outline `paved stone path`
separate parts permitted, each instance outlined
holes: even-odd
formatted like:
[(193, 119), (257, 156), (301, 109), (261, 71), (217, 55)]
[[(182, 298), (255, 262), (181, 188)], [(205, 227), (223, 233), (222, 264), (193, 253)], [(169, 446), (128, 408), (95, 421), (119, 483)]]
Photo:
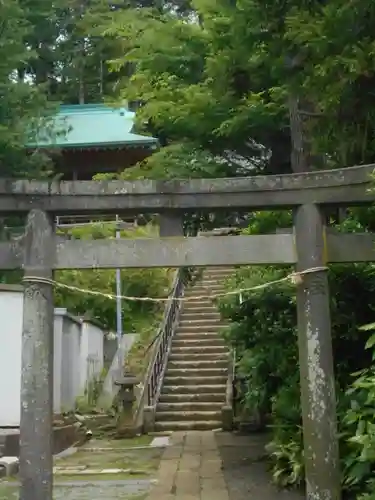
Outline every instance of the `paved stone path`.
[(271, 475), (265, 455), (265, 445), (268, 441), (269, 436), (263, 434), (240, 435), (235, 433), (217, 432), (215, 436), (222, 461), (223, 472), (229, 494), (230, 500), (303, 500), (305, 497), (303, 491), (289, 490), (280, 490), (273, 485), (271, 481)]
[[(63, 482), (61, 476), (55, 476), (54, 500), (217, 500), (303, 500), (304, 496), (302, 492), (294, 491), (280, 491), (271, 484), (271, 478), (264, 457), (264, 446), (267, 441), (267, 435), (244, 436), (223, 432), (201, 431), (174, 432), (170, 439), (171, 445), (161, 451), (154, 448), (144, 449), (124, 450), (120, 448), (102, 448), (106, 443), (100, 442), (101, 447), (83, 449), (74, 455), (58, 461), (59, 465), (64, 463), (68, 466), (87, 464), (93, 466), (105, 463), (116, 466), (130, 463), (138, 468), (144, 468), (147, 473), (145, 478), (132, 478), (119, 475), (109, 475), (103, 479), (97, 475), (92, 477), (77, 476), (67, 477)], [(17, 484), (0, 481), (0, 500), (14, 500), (18, 498)], [(107, 444), (113, 446), (113, 441)]]
[[(160, 443), (160, 439), (151, 445), (151, 438), (146, 436), (132, 440), (111, 440), (103, 439), (91, 441), (78, 450), (72, 449), (67, 450), (55, 459), (54, 489), (53, 500), (145, 500), (159, 465), (162, 450), (154, 445)], [(16, 500), (19, 496), (19, 484), (14, 478), (0, 480), (0, 500)]]
[(222, 471), (222, 464), (215, 438), (215, 433), (208, 431), (189, 431), (187, 432), (175, 432), (171, 438), (171, 446), (164, 451), (157, 475), (157, 483), (152, 490), (147, 500), (230, 500)]

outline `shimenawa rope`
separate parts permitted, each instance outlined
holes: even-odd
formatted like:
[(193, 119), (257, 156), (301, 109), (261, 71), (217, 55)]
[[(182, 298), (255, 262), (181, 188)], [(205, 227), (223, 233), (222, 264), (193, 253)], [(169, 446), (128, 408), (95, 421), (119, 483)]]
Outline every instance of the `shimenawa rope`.
[(162, 297), (158, 298), (152, 297), (138, 297), (122, 295), (118, 296), (114, 294), (104, 293), (100, 291), (85, 289), (59, 282), (55, 280), (36, 276), (25, 276), (22, 280), (23, 283), (36, 283), (52, 285), (53, 287), (64, 289), (89, 295), (99, 296), (113, 300), (119, 299), (130, 301), (157, 302), (165, 302), (172, 301), (187, 302), (195, 300), (214, 299), (232, 295), (237, 295), (258, 290), (264, 289), (277, 284), (288, 281), (296, 285), (302, 284), (303, 276), (309, 274), (328, 270), (326, 266), (319, 266), (296, 272), (291, 273), (282, 278), (262, 284), (247, 288), (243, 288), (225, 292), (194, 296), (182, 297)]

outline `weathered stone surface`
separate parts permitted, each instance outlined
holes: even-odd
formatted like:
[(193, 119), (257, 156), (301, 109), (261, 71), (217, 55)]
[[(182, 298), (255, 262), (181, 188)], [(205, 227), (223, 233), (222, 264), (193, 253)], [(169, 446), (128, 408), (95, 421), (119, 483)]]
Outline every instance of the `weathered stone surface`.
[[(291, 489), (281, 490), (272, 484), (268, 461), (264, 460), (265, 448), (270, 436), (264, 433), (253, 433), (249, 435), (245, 435), (230, 433), (220, 432), (215, 434), (215, 440), (217, 444), (222, 462), (222, 471), (228, 491), (230, 500), (306, 500), (303, 491)], [(216, 494), (217, 490), (212, 480), (208, 486), (212, 486), (212, 492)], [(201, 500), (205, 498), (211, 499), (202, 495)], [(212, 500), (217, 500), (215, 495)]]
[(18, 473), (19, 467), (19, 461), (17, 457), (12, 457), (4, 456), (0, 458), (0, 469), (3, 469), (3, 476), (14, 476)]
[[(57, 257), (52, 264), (55, 269), (93, 268), (138, 267), (162, 267), (205, 266), (213, 263), (220, 264), (294, 264), (296, 258), (293, 246), (293, 236), (289, 234), (222, 237), (150, 239), (140, 239), (136, 240), (126, 239), (119, 240), (71, 241), (56, 238)], [(327, 255), (329, 263), (364, 262), (375, 262), (375, 234), (370, 233), (348, 234), (332, 234), (327, 234)], [(22, 267), (24, 256), (23, 239), (18, 242), (0, 243), (0, 269), (13, 269)], [(213, 295), (223, 292), (223, 287), (208, 283), (206, 287), (196, 287), (194, 291), (186, 290), (186, 297), (201, 296), (207, 295), (207, 286)], [(200, 307), (195, 312), (204, 311), (210, 307), (210, 301), (199, 298), (196, 305)]]
[[(159, 430), (166, 429), (196, 430), (215, 429), (222, 427), (222, 407), (225, 401), (226, 387), (228, 375), (228, 349), (219, 333), (222, 325), (215, 305), (211, 304), (204, 312), (200, 312), (198, 317), (194, 317), (194, 308), (183, 308), (178, 326), (172, 341), (171, 350), (163, 382), (160, 399), (156, 408), (155, 421), (155, 428)], [(209, 291), (234, 270), (228, 268), (225, 273), (221, 273), (216, 279), (206, 278), (206, 270), (203, 274), (201, 279), (190, 288), (190, 292), (194, 293), (197, 287), (203, 287)], [(186, 438), (188, 446), (194, 435), (188, 434)]]
[(322, 214), (316, 205), (305, 205), (298, 208), (295, 215), (296, 245), (298, 260), (297, 271), (309, 268), (320, 268), (320, 271), (305, 275), (297, 288), (298, 343), (299, 347), (299, 362), (301, 386), (301, 403), (303, 424), (304, 454), (306, 473), (306, 499), (311, 500), (339, 500), (341, 496), (336, 408), (335, 384), (333, 360), (328, 282), (326, 266), (327, 259), (325, 231)]
[[(218, 453), (213, 432), (191, 432), (172, 434), (172, 446), (165, 451), (158, 471), (157, 484), (151, 491), (149, 500), (229, 500), (227, 489), (221, 469), (221, 460)], [(170, 460), (174, 450), (178, 450), (173, 460)]]
[[(56, 481), (54, 489), (53, 500), (133, 500), (138, 500), (148, 493), (151, 484), (150, 480), (121, 480), (123, 479), (109, 481), (104, 479), (99, 481), (98, 479), (92, 480), (86, 477), (86, 480), (78, 481), (68, 481), (60, 482)], [(18, 485), (14, 484), (0, 484), (0, 496), (1, 500), (18, 500), (19, 496), (18, 489)]]
[[(22, 342), (21, 395), (20, 448), (20, 475), (21, 481), (20, 500), (50, 500), (52, 496), (53, 417), (53, 289), (50, 283), (25, 281), (24, 288)], [(26, 277), (34, 276), (43, 280), (50, 280), (53, 274), (52, 269), (54, 258), (53, 234), (54, 230), (52, 216), (40, 210), (32, 210), (28, 215), (24, 244), (25, 242), (24, 268)]]
[(307, 203), (349, 204), (353, 202), (371, 203), (375, 194), (367, 192), (371, 182), (370, 176), (374, 169), (374, 165), (369, 165), (335, 170), (286, 175), (258, 176), (243, 178), (179, 180), (159, 181), (149, 180), (130, 182), (119, 181), (97, 182), (25, 181), (5, 179), (0, 180), (0, 212), (27, 212), (31, 209), (35, 208), (51, 211), (55, 214), (109, 212), (113, 213), (160, 212), (167, 210), (196, 210), (227, 207), (248, 209), (249, 205), (255, 208), (265, 208), (285, 206), (295, 206)]
[(127, 267), (135, 268), (154, 267), (206, 266), (212, 264), (220, 265), (262, 263), (266, 264), (289, 263), (294, 263), (293, 236), (288, 234), (286, 235), (266, 235), (226, 237), (203, 237), (191, 238), (179, 237), (156, 239), (158, 238), (106, 240), (58, 240), (57, 245), (57, 255), (55, 269), (88, 268), (104, 268)]

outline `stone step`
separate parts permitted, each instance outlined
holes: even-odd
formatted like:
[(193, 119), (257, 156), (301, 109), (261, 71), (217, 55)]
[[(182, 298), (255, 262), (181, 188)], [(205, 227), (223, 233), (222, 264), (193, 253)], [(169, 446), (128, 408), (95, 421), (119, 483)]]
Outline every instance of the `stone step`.
[(210, 339), (214, 340), (218, 338), (222, 339), (220, 332), (208, 331), (201, 332), (197, 331), (190, 331), (186, 332), (179, 332), (174, 335), (173, 339), (179, 340), (186, 339), (186, 340), (193, 339)]
[(228, 286), (227, 285), (228, 280), (230, 277), (230, 275), (226, 275), (222, 274), (224, 275), (210, 275), (204, 276), (202, 280), (196, 283), (196, 285), (200, 285), (208, 287), (214, 287), (218, 285), (222, 287)]
[(212, 287), (220, 286), (224, 286), (227, 279), (227, 277), (225, 276), (217, 277), (211, 276), (207, 276), (195, 284), (195, 286), (201, 286), (209, 288)]
[(181, 317), (179, 324), (179, 328), (181, 329), (185, 327), (186, 326), (195, 326), (203, 328), (207, 325), (210, 326), (216, 326), (221, 324), (222, 322), (220, 316), (218, 315), (214, 317), (208, 317), (205, 315), (199, 316), (201, 317), (190, 318), (186, 318), (184, 314)]
[(206, 306), (210, 305), (218, 310), (215, 301), (220, 300), (220, 298), (224, 296), (226, 290), (221, 289), (221, 290), (204, 289), (202, 290), (195, 290), (194, 293), (184, 293), (184, 303), (192, 304), (197, 305), (202, 305)]
[(191, 369), (197, 370), (208, 369), (227, 369), (228, 365), (227, 359), (214, 360), (210, 359), (206, 360), (177, 360), (171, 361), (169, 358), (168, 362), (167, 369), (176, 369), (180, 370)]
[(215, 319), (221, 320), (221, 317), (219, 312), (218, 311), (215, 307), (211, 307), (211, 308), (202, 311), (193, 309), (183, 310), (181, 316), (181, 321), (199, 321), (203, 319), (208, 320), (217, 320)]
[(207, 376), (173, 376), (165, 375), (163, 382), (164, 387), (173, 386), (179, 386), (194, 385), (198, 386), (205, 385), (225, 385), (227, 380), (227, 376), (225, 375)]
[(201, 430), (208, 430), (219, 429), (223, 426), (221, 420), (216, 421), (181, 421), (176, 422), (172, 421), (155, 422), (155, 431), (178, 431)]
[(202, 361), (208, 361), (212, 362), (220, 360), (227, 362), (228, 358), (228, 353), (223, 351), (218, 353), (206, 352), (207, 351), (196, 353), (186, 353), (186, 350), (179, 349), (177, 352), (171, 352), (168, 359), (170, 361), (187, 361), (191, 362)]
[(185, 402), (176, 402), (158, 403), (157, 408), (157, 412), (186, 412), (199, 411), (197, 412), (208, 411), (221, 412), (224, 403), (220, 400), (221, 401), (198, 402), (194, 402), (189, 401)]
[(235, 274), (232, 272), (218, 272), (214, 271), (216, 272), (204, 273), (202, 279), (198, 282), (223, 282), (232, 277)]
[(159, 422), (162, 421), (213, 421), (221, 419), (221, 409), (214, 411), (156, 411), (155, 420)]
[(218, 312), (218, 310), (215, 304), (211, 301), (210, 300), (206, 301), (196, 300), (198, 301), (187, 301), (183, 302), (182, 314), (186, 314), (188, 313), (190, 314), (210, 312)]
[(214, 270), (206, 270), (202, 275), (202, 279), (206, 279), (209, 277), (225, 277), (233, 275), (235, 272), (235, 270), (221, 269), (216, 269)]
[(203, 298), (207, 300), (209, 299), (211, 295), (225, 292), (225, 289), (223, 285), (219, 284), (220, 285), (206, 287), (202, 286), (195, 285), (193, 288), (187, 288), (184, 294), (187, 297), (194, 297), (198, 296)]
[(197, 377), (201, 376), (204, 377), (219, 376), (219, 377), (223, 376), (227, 377), (227, 367), (221, 368), (178, 368), (170, 368), (168, 363), (166, 374), (167, 377)]
[(204, 325), (190, 324), (185, 324), (177, 327), (176, 332), (176, 333), (180, 332), (184, 332), (185, 333), (199, 331), (203, 333), (208, 332), (216, 332), (225, 327), (225, 326), (220, 323), (208, 324)]
[(211, 276), (219, 277), (228, 276), (232, 275), (235, 271), (232, 269), (233, 270), (225, 269), (207, 269), (202, 275), (202, 279), (207, 279), (207, 277), (213, 277)]
[(225, 290), (227, 286), (227, 282), (228, 278), (226, 276), (225, 278), (217, 279), (211, 279), (203, 280), (200, 282), (196, 284), (194, 288), (199, 287), (205, 288), (210, 290), (213, 289), (220, 288)]
[(189, 347), (184, 345), (185, 346), (176, 346), (172, 343), (171, 350), (171, 355), (182, 354), (186, 357), (192, 355), (198, 355), (203, 354), (207, 355), (214, 354), (224, 354), (228, 353), (228, 349), (225, 345), (221, 345), (215, 346), (209, 345), (197, 346), (197, 345)]
[(213, 393), (217, 394), (222, 392), (225, 396), (226, 388), (226, 383), (222, 384), (217, 384), (213, 385), (203, 384), (198, 386), (196, 385), (175, 385), (175, 386), (163, 384), (162, 393), (163, 394), (207, 394)]
[(186, 287), (185, 292), (191, 292), (201, 288), (202, 289), (209, 289), (224, 288), (225, 286), (225, 281), (223, 280), (203, 280), (197, 282), (192, 286), (190, 286)]
[(181, 332), (190, 333), (201, 332), (202, 334), (209, 333), (214, 333), (222, 331), (227, 325), (219, 321), (217, 323), (213, 323), (208, 321), (201, 325), (188, 322), (184, 322), (184, 324), (180, 325), (175, 330)]
[(176, 347), (178, 348), (183, 347), (197, 347), (202, 348), (218, 346), (219, 347), (226, 347), (224, 340), (220, 336), (212, 337), (208, 338), (202, 335), (198, 338), (186, 338), (185, 334), (181, 334), (185, 336), (181, 338), (180, 336), (174, 338), (172, 342), (172, 349)]
[(217, 403), (224, 405), (225, 401), (225, 392), (221, 391), (222, 392), (202, 393), (162, 393), (159, 398), (159, 404), (190, 404), (198, 402), (206, 404)]
[(219, 340), (224, 345), (226, 345), (221, 335), (215, 332), (210, 332), (200, 333), (196, 332), (192, 333), (190, 332), (188, 333), (180, 333), (173, 338), (173, 342), (178, 341), (192, 341), (203, 340), (210, 341), (212, 346), (213, 345), (218, 345), (218, 342), (215, 341)]
[(212, 299), (208, 298), (203, 299), (201, 298), (195, 298), (194, 296), (190, 296), (189, 299), (184, 301), (184, 310), (188, 309), (186, 308), (191, 308), (195, 309), (197, 307), (205, 307), (216, 308), (216, 306), (213, 302)]
[(224, 286), (225, 280), (228, 278), (224, 275), (217, 276), (217, 277), (209, 275), (211, 276), (205, 276), (201, 279), (200, 279), (193, 284), (188, 285), (185, 290), (191, 290), (201, 286), (214, 287), (220, 285), (220, 286)]

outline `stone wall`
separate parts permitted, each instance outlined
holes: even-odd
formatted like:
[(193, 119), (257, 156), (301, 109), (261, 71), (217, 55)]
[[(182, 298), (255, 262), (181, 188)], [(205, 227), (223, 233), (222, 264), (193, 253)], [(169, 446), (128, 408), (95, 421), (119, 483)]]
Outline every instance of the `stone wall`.
[[(54, 413), (58, 414), (73, 410), (78, 396), (83, 396), (88, 383), (95, 378), (99, 378), (102, 372), (104, 364), (104, 342), (105, 332), (97, 325), (87, 320), (76, 318), (69, 314), (66, 309), (55, 309), (54, 322)], [(23, 311), (23, 293), (21, 287), (0, 285), (0, 316), (1, 320), (0, 337), (0, 427), (18, 427), (20, 422), (21, 352), (22, 323)]]

